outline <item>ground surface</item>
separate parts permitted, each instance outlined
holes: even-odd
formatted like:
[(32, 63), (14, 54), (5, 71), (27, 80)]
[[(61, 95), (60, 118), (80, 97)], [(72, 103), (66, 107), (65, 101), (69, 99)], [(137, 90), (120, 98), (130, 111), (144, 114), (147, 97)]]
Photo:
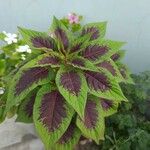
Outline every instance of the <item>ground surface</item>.
[(28, 125), (20, 123), (16, 123), (15, 120), (15, 118), (11, 118), (13, 119), (7, 120), (2, 124), (0, 126), (0, 150), (44, 150), (43, 147), (43, 145), (40, 140), (39, 140), (35, 134), (34, 128), (33, 125)]

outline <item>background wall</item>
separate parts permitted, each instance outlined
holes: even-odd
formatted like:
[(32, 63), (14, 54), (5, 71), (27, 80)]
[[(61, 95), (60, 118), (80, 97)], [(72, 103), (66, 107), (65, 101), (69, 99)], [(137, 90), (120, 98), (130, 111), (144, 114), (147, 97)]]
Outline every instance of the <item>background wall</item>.
[(124, 60), (129, 66), (133, 72), (139, 72), (150, 69), (150, 0), (0, 0), (0, 31), (4, 30), (10, 32), (15, 32), (17, 26), (21, 26), (41, 30), (47, 30), (51, 22), (51, 19), (53, 15), (60, 17), (64, 16), (70, 12), (75, 12), (84, 16), (85, 18), (84, 22), (97, 21), (108, 21), (107, 38), (111, 38), (115, 40), (127, 41), (127, 45), (123, 48), (127, 50), (127, 54), (125, 60)]

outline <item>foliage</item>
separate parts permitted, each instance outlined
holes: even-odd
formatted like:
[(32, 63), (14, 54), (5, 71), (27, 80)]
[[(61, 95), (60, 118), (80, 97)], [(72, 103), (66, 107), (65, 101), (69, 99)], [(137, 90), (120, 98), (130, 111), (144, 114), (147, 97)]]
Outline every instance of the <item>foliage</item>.
[(118, 109), (118, 113), (108, 118), (107, 117), (106, 128), (107, 126), (106, 131), (105, 141), (100, 144), (101, 149), (104, 150), (109, 150), (107, 149), (116, 150), (148, 150), (150, 146), (150, 113), (149, 109), (150, 105), (150, 72), (148, 71), (147, 71), (137, 75), (132, 75), (133, 79), (134, 79), (135, 85), (128, 85), (122, 84), (121, 86), (124, 93), (128, 99), (130, 103), (122, 103)]
[[(125, 65), (120, 62), (124, 52), (121, 49), (125, 42), (111, 41), (113, 40), (103, 39), (106, 31), (106, 22), (95, 23), (91, 23), (83, 26), (69, 23), (66, 19), (59, 20), (54, 16), (53, 22), (48, 32), (40, 32), (19, 27), (17, 28), (22, 37), (21, 41), (29, 46), (33, 53), (24, 61), (15, 63), (16, 69), (6, 76), (3, 76), (7, 90), (1, 98), (2, 111), (1, 116), (2, 120), (11, 112), (19, 114), (18, 115), (17, 121), (28, 123), (34, 123), (36, 129), (47, 150), (51, 149), (62, 150), (72, 150), (80, 139), (81, 135), (87, 138), (94, 140), (97, 144), (102, 140), (104, 140), (105, 124), (105, 117), (116, 113), (119, 104), (123, 101), (127, 101), (127, 99), (122, 92), (119, 83), (123, 82), (128, 83), (133, 83), (130, 77), (130, 73)], [(9, 45), (10, 49), (13, 47), (14, 43)]]

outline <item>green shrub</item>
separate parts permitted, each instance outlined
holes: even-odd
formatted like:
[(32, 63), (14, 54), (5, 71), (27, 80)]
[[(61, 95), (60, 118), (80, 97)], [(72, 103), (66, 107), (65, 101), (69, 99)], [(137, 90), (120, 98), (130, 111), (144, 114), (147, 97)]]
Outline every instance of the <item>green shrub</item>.
[(108, 118), (107, 117), (106, 128), (106, 132), (105, 141), (101, 143), (100, 147), (101, 147), (102, 150), (106, 150), (110, 149), (115, 150), (149, 150), (150, 144), (150, 110), (149, 112), (150, 104), (150, 71), (148, 72), (149, 71), (136, 75), (131, 76), (134, 78), (135, 85), (127, 85), (123, 84), (121, 85), (123, 92), (128, 99), (130, 103), (122, 103), (118, 109), (118, 113)]

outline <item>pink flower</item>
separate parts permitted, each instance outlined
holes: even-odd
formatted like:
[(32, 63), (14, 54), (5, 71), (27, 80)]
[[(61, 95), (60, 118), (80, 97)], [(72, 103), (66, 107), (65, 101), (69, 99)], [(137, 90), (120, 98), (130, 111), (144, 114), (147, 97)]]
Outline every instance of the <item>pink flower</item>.
[(77, 23), (75, 24), (79, 23), (79, 18), (76, 14), (72, 13), (69, 13), (67, 18), (68, 18), (70, 24), (72, 24)]

